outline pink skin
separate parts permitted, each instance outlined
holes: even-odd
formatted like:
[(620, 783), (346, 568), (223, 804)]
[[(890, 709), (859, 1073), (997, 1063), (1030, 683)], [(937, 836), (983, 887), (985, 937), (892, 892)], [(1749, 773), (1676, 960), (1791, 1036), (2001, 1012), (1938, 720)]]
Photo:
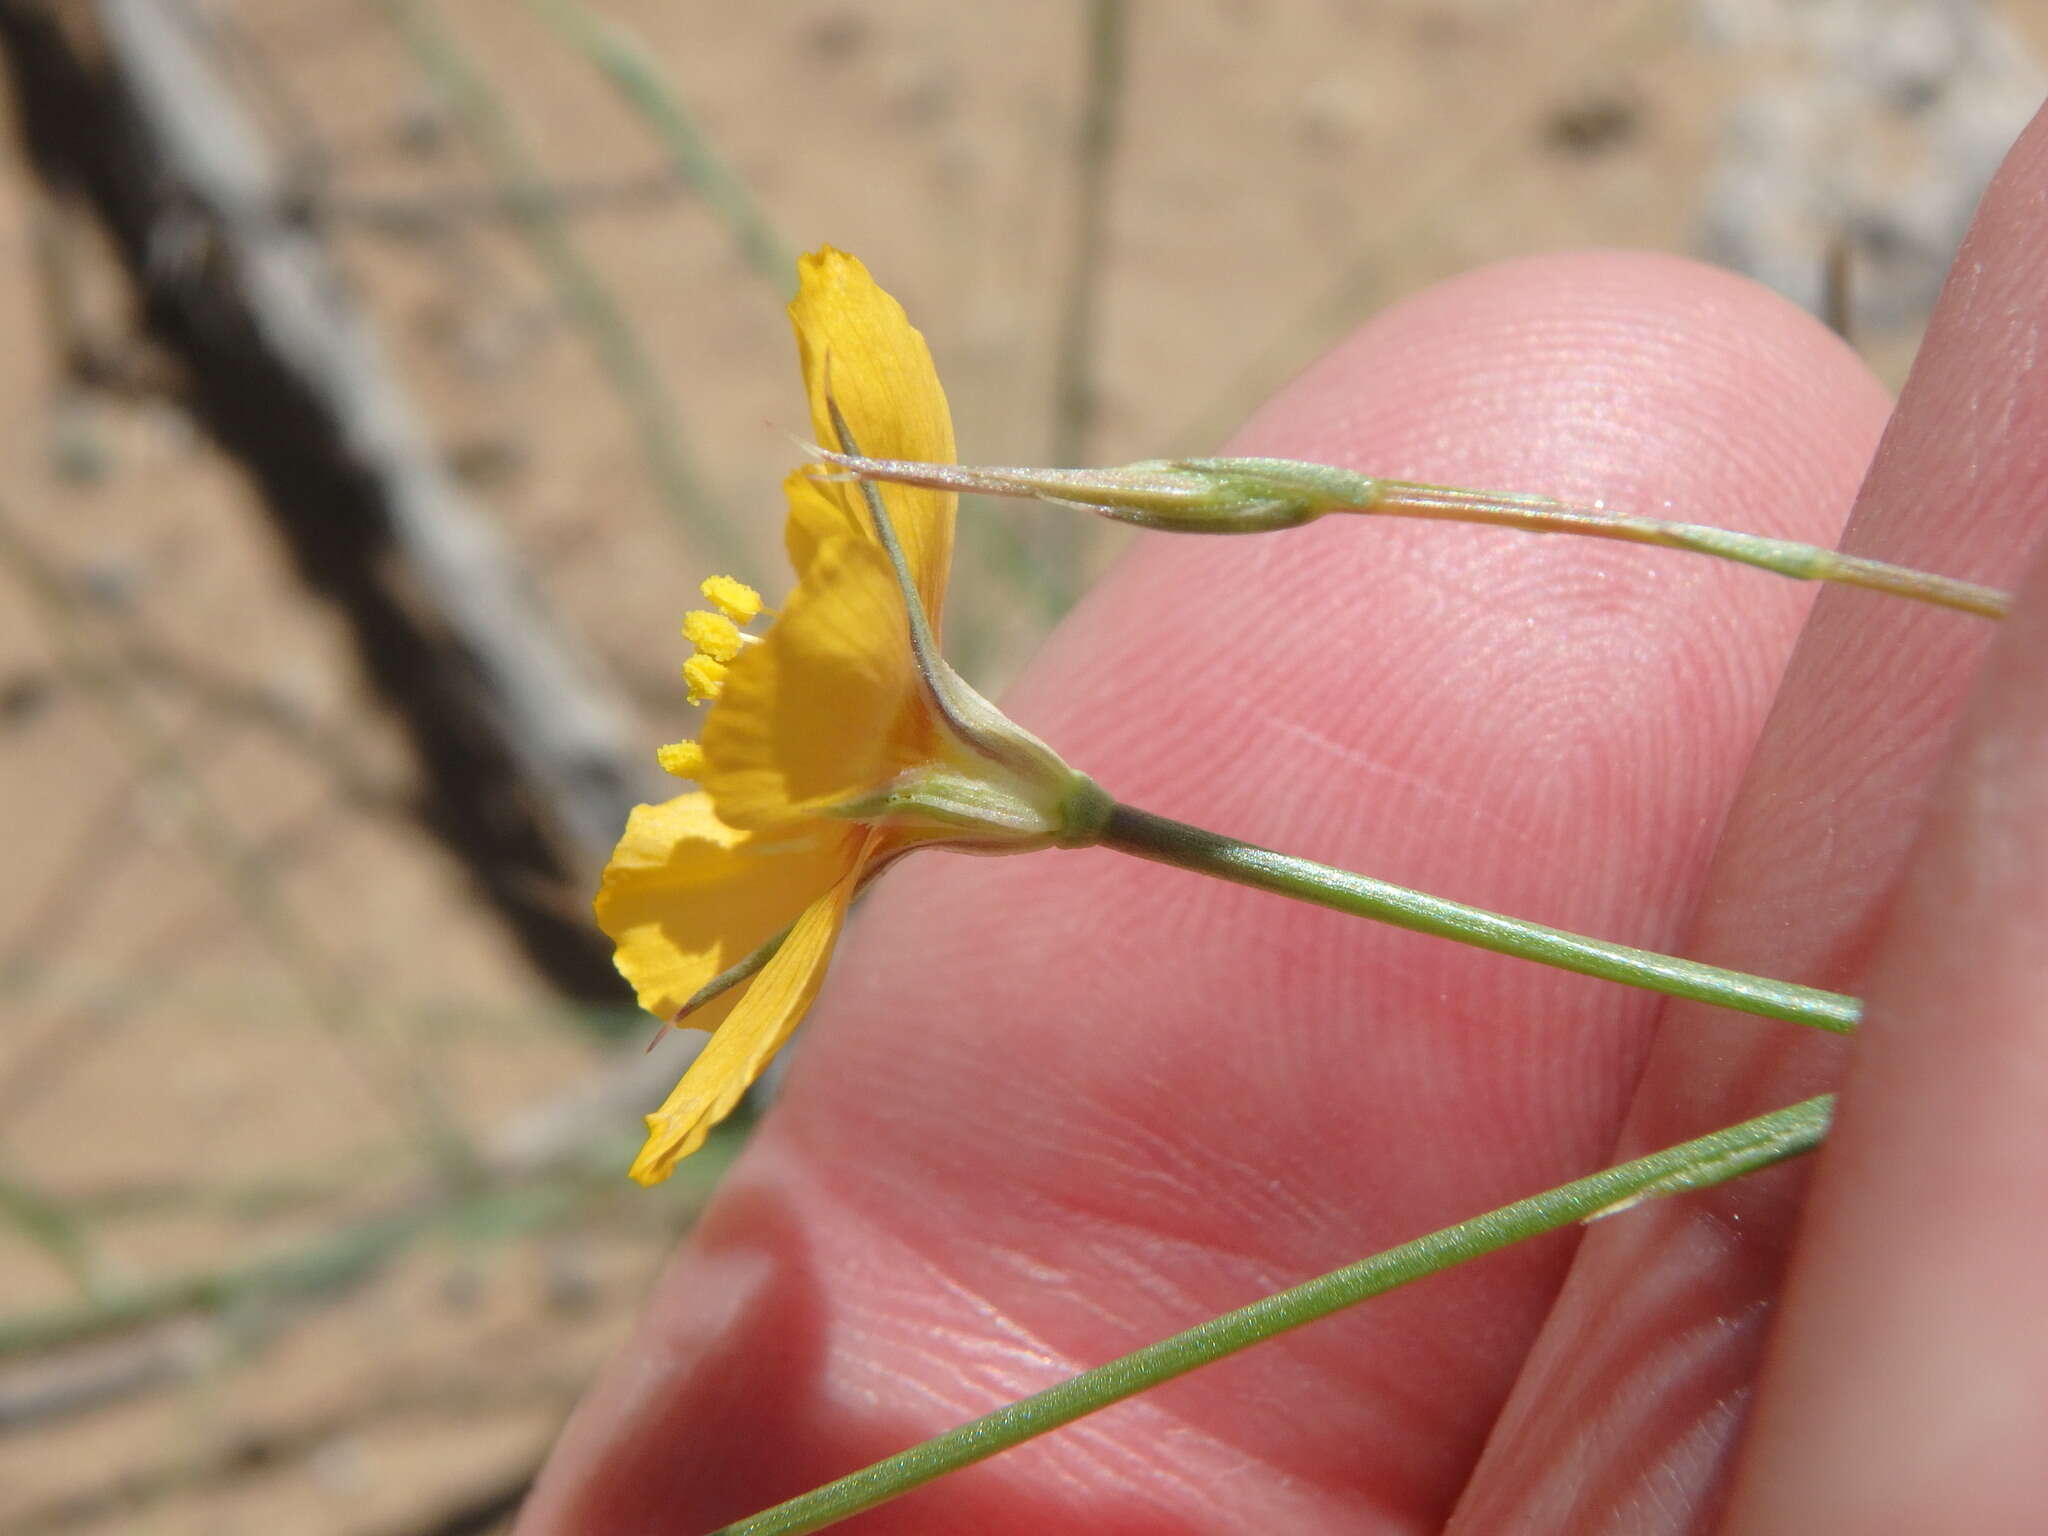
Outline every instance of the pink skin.
[[(1872, 1012), (1798, 1233), (1799, 1168), (1532, 1243), (1287, 1337), (912, 1495), (845, 1528), (897, 1532), (1541, 1531), (1739, 1529), (2018, 1529), (2047, 1502), (2048, 1337), (2035, 1224), (2048, 1208), (2048, 892), (2048, 592), (1995, 626), (1867, 595), (1812, 589), (1695, 557), (1580, 540), (1348, 519), (1252, 540), (1148, 539), (1075, 613), (1007, 702), (1013, 713), (1131, 803), (1274, 846), (1577, 930), (1869, 994)], [(707, 1530), (1230, 1306), (1612, 1160), (1778, 1106), (1842, 1076), (1843, 1042), (1532, 967), (1094, 850), (996, 861), (925, 855), (892, 872), (855, 925), (779, 1103), (559, 1442), (521, 1533)], [(1282, 394), (1230, 446), (1449, 482), (1560, 495), (1832, 543), (1888, 412), (1854, 357), (1808, 320), (1741, 280), (1667, 258), (1597, 253), (1520, 262), (1447, 283), (1387, 312)], [(2028, 372), (2048, 307), (2038, 208), (2048, 189), (2048, 129), (2033, 129), (1991, 194), (1856, 507), (1851, 548), (2015, 586), (2047, 508), (2048, 389)]]

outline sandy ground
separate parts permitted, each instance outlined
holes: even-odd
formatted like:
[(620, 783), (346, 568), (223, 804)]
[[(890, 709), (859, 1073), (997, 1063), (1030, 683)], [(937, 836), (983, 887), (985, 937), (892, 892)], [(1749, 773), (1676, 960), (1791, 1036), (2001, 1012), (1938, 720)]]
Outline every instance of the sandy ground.
[[(58, 583), (58, 609), (31, 600), (17, 560), (0, 577), (0, 1214), (0, 1331), (166, 1279), (314, 1252), (400, 1201), (452, 1140), (484, 1138), (600, 1065), (599, 1035), (554, 1001), (403, 805), (412, 765), (366, 693), (342, 629), (298, 586), (237, 471), (193, 429), (175, 387), (83, 392), (61, 376), (35, 250), (47, 231), (18, 162), (0, 184), (0, 512)], [(1728, 211), (1733, 126), (1762, 89), (1826, 97), (1828, 58), (1781, 32), (1707, 24), (1745, 7), (1551, 0), (1537, 4), (1222, 0), (1134, 7), (1099, 286), (1089, 458), (1104, 462), (1212, 447), (1251, 406), (1359, 318), (1438, 277), (1494, 259), (1590, 242), (1698, 252)], [(690, 1214), (691, 1189), (647, 1196), (606, 1173), (472, 1211), (398, 1247), (392, 1262), (286, 1305), (209, 1300), (66, 1349), (0, 1352), (0, 1528), (26, 1532), (410, 1532), (531, 1467)], [(648, 747), (684, 728), (675, 623), (710, 555), (657, 496), (625, 410), (524, 244), (482, 208), (489, 176), (379, 10), (350, 0), (215, 4), (275, 141), (314, 168), (338, 252), (437, 443), (529, 560), (548, 601), (638, 711)], [(769, 7), (615, 0), (790, 246), (832, 242), (860, 253), (925, 327), (950, 385), (965, 454), (988, 461), (1040, 461), (1050, 450), (1059, 321), (1073, 242), (1085, 8), (803, 3)], [(648, 190), (661, 153), (614, 93), (521, 6), (466, 0), (439, 8), (554, 180), (591, 192), (570, 231), (658, 364), (714, 511), (772, 588), (781, 479), (803, 420), (778, 286), (748, 270), (721, 218), (689, 195)], [(1003, 541), (977, 533), (957, 593), (972, 667), (998, 682), (1027, 652), (1044, 620)], [(1931, 290), (1884, 271), (1855, 337), (1887, 377), (1901, 377)], [(127, 346), (129, 298), (89, 230), (70, 228), (60, 247), (97, 340)], [(1824, 223), (1789, 209), (1772, 251), (1795, 275), (1825, 268)], [(376, 209), (442, 212), (430, 232), (396, 232)], [(337, 988), (349, 1001), (330, 1029), (308, 1000)], [(1888, 152), (1925, 156), (1908, 122)], [(1949, 180), (1978, 173), (1950, 142)]]

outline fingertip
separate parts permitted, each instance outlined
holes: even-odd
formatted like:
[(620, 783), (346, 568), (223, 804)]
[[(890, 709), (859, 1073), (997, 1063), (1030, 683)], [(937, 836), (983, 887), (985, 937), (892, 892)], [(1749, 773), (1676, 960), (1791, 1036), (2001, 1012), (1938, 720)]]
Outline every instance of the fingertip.
[[(1627, 1492), (1653, 1487), (1692, 1519), (1712, 1518), (1743, 1443), (1727, 1530), (1788, 1530), (1819, 1519), (1833, 1528), (2021, 1528), (1997, 1502), (2020, 1486), (2039, 1509), (2038, 1455), (2038, 1422), (1970, 1397), (2039, 1373), (2039, 1340), (2025, 1333), (2038, 1256), (2018, 1241), (1980, 1276), (1974, 1263), (2034, 1226), (1997, 1207), (2001, 1194), (2028, 1188), (2023, 1161), (1991, 1150), (2001, 1138), (2038, 1142), (2041, 1089), (2028, 1056), (1982, 1046), (2037, 1030), (2038, 997), (2017, 1014), (1983, 1005), (2019, 972), (1997, 951), (2015, 918), (2036, 955), (2039, 916), (2016, 902), (1971, 905), (1962, 879), (1933, 901), (1940, 937), (1900, 944), (1901, 924), (1927, 927), (1898, 883), (1936, 769), (1954, 739), (1959, 703), (1988, 642), (2012, 657), (2041, 649), (2017, 610), (2006, 632), (1952, 612), (1831, 592), (1807, 626), (1722, 837), (1688, 948), (1706, 958), (1868, 995), (1870, 1016), (1849, 1054), (1842, 1114), (1800, 1214), (1793, 1172), (1670, 1205), (1590, 1237), (1496, 1432), (1477, 1481), (1479, 1524), (1514, 1524), (1554, 1492), (1595, 1521)], [(2048, 394), (2033, 357), (2048, 314), (2041, 225), (2048, 171), (2048, 114), (2007, 157), (1972, 225), (1860, 494), (1845, 546), (1857, 553), (2007, 586), (2041, 536)], [(1811, 1092), (1842, 1077), (1841, 1042), (1729, 1022), (1684, 1005), (1670, 1012), (1641, 1080), (1621, 1150), (1652, 1146)], [(1904, 952), (1927, 986), (1915, 1006), (1902, 1007), (1885, 951)], [(1979, 878), (2026, 845), (2011, 835), (1978, 843)], [(1796, 1234), (1790, 1289), (1777, 1294)], [(1966, 1167), (1993, 1170), (1973, 1189)]]
[[(2033, 562), (2009, 618), (1996, 628), (1923, 613), (1875, 638), (1838, 616), (1813, 681), (1829, 690), (1818, 729), (1837, 728), (1772, 787), (1782, 797), (1873, 762), (1831, 816), (1862, 831), (1851, 876), (1828, 882), (1832, 920), (1880, 934), (1866, 983), (1869, 1016), (1843, 1082), (1841, 1119), (1817, 1171), (1744, 1446), (1727, 1528), (1742, 1531), (1795, 1529), (1803, 1517), (1896, 1528), (2025, 1529), (2038, 1517), (2048, 1335), (2039, 1325), (2041, 1192), (2048, 1175), (2040, 1129), (2048, 1109), (2048, 993), (2040, 937), (2048, 912), (2039, 872), (2048, 861), (2048, 526), (2039, 489), (2048, 470), (2048, 385), (2036, 361), (2048, 314), (2048, 245), (2040, 238), (2048, 192), (2048, 111), (2025, 131), (1988, 189), (1948, 280), (1857, 516), (1859, 538), (1876, 552), (2006, 585)], [(1840, 730), (1838, 719), (1882, 693), (1884, 732)]]

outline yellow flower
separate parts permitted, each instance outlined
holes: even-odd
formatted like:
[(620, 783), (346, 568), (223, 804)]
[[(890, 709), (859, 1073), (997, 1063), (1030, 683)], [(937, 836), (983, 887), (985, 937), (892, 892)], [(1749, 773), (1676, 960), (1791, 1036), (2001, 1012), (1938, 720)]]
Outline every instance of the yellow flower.
[[(851, 900), (865, 879), (899, 854), (924, 845), (1019, 850), (1090, 840), (1107, 804), (1097, 789), (971, 690), (937, 655), (935, 637), (951, 554), (955, 499), (949, 492), (822, 481), (802, 471), (788, 478), (787, 548), (798, 582), (768, 631), (758, 638), (739, 632), (761, 610), (759, 597), (729, 578), (713, 577), (702, 590), (723, 615), (693, 614), (685, 625), (700, 651), (686, 670), (693, 696), (714, 697), (700, 740), (664, 748), (663, 767), (698, 780), (702, 790), (635, 810), (602, 881), (595, 912), (644, 1008), (714, 1033), (659, 1112), (631, 1174), (647, 1185), (665, 1178), (733, 1108), (793, 1031), (818, 991)], [(791, 307), (815, 435), (826, 447), (887, 457), (951, 461), (951, 418), (923, 339), (857, 260), (828, 247), (800, 262), (800, 292)]]

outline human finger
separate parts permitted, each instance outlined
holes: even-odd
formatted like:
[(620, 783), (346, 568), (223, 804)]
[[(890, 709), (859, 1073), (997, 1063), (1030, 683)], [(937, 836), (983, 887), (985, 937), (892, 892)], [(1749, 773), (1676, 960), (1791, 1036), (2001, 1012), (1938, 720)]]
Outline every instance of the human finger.
[[(1296, 906), (1097, 851), (991, 862), (925, 857), (891, 874), (862, 920), (782, 1098), (569, 1432), (526, 1518), (528, 1532), (715, 1524), (1231, 1306), (1598, 1164), (1638, 1067), (1655, 1002), (1629, 990)], [(1113, 792), (1151, 810), (1521, 915), (1658, 948), (1673, 944), (1808, 596), (1790, 583), (1677, 554), (1457, 528), (1339, 520), (1260, 540), (1147, 540), (1064, 625), (1008, 707)], [(1671, 259), (1607, 254), (1524, 262), (1443, 285), (1380, 318), (1261, 413), (1234, 446), (1427, 479), (1557, 494), (1827, 541), (1885, 407), (1852, 356), (1800, 315), (1743, 281)], [(1440, 1516), (1461, 1483), (1570, 1251), (1566, 1238), (1533, 1246), (1232, 1362), (921, 1494), (886, 1517), (890, 1530), (1239, 1525), (1253, 1516), (1315, 1526)]]
[[(1795, 1224), (1803, 1170), (1786, 1170), (1700, 1197), (1668, 1202), (1591, 1232), (1460, 1510), (1461, 1529), (1688, 1531), (1711, 1525), (1722, 1498)], [(1902, 868), (1993, 625), (1843, 591), (1818, 603), (1728, 825), (1687, 952), (1706, 960), (1860, 993)], [(2048, 125), (2036, 121), (1987, 192), (1860, 497), (1845, 548), (2003, 587), (2015, 586), (2048, 516), (2039, 496), (2043, 388), (2032, 365), (2032, 338), (2048, 318), (2040, 271), (2038, 206), (2048, 179)], [(1864, 1048), (1679, 1006), (1669, 1010), (1631, 1111), (1621, 1154), (1671, 1142), (1819, 1091), (1840, 1077), (1843, 1051)]]

